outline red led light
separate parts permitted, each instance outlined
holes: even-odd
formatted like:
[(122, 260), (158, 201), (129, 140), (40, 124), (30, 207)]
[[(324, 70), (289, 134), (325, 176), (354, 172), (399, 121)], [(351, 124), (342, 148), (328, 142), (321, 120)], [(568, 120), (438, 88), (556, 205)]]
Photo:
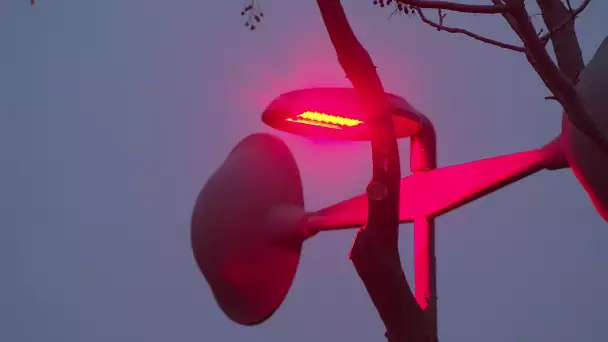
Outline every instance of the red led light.
[[(350, 88), (311, 88), (298, 90), (283, 94), (274, 100), (266, 109), (262, 115), (263, 122), (278, 130), (309, 137), (345, 140), (371, 140), (370, 133), (363, 120), (361, 107), (354, 89)], [(386, 93), (395, 128), (395, 132), (398, 138), (413, 136), (421, 129), (423, 117), (404, 99), (395, 95)]]
[(340, 130), (344, 127), (353, 127), (361, 124), (364, 122), (356, 119), (349, 118), (311, 111), (306, 111), (293, 118), (287, 118), (286, 121), (321, 127)]

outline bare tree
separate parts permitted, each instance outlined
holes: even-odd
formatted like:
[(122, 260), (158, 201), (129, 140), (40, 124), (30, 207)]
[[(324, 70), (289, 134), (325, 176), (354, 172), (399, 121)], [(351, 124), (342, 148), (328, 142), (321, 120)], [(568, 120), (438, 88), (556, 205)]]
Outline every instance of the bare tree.
[[(399, 154), (390, 116), (385, 109), (387, 105), (383, 86), (370, 55), (357, 39), (350, 26), (340, 0), (317, 0), (322, 17), (340, 64), (365, 106), (364, 111), (373, 132), (372, 149), (373, 177), (367, 189), (369, 211), (366, 225), (359, 232), (355, 240), (350, 257), (372, 300), (386, 328), (389, 341), (428, 342), (437, 340), (436, 331), (424, 311), (436, 309), (431, 305), (424, 310), (416, 302), (400, 263), (398, 247), (398, 231), (399, 183), (400, 177)], [(575, 86), (584, 67), (581, 51), (575, 30), (576, 17), (587, 8), (591, 0), (582, 0), (578, 7), (572, 7), (571, 0), (536, 0), (547, 29), (546, 33), (536, 30), (524, 0), (494, 0), (488, 5), (474, 5), (438, 0), (373, 0), (374, 5), (393, 8), (393, 13), (400, 12), (419, 17), (421, 21), (440, 31), (465, 35), (485, 43), (523, 54), (552, 94), (549, 98), (558, 101), (564, 109), (564, 125), (571, 125), (587, 137), (604, 153), (608, 154), (608, 139), (598, 128), (586, 108)], [(473, 13), (502, 16), (520, 39), (521, 45), (507, 44), (461, 28), (451, 27), (444, 24), (447, 12)], [(254, 0), (241, 14), (250, 13), (248, 25), (253, 30), (262, 15)], [(551, 57), (545, 47), (551, 41), (556, 57), (556, 63)], [(436, 12), (437, 20), (431, 19), (426, 13), (430, 10)]]
[[(367, 188), (368, 198), (368, 214), (367, 223), (358, 233), (351, 251), (350, 257), (372, 300), (387, 330), (386, 336), (390, 342), (430, 342), (437, 341), (435, 322), (430, 321), (425, 311), (437, 309), (432, 304), (423, 310), (415, 299), (401, 265), (398, 247), (400, 172), (399, 151), (383, 85), (371, 57), (354, 34), (340, 0), (316, 0), (322, 17), (340, 64), (364, 105), (363, 111), (372, 133), (372, 154), (373, 172), (372, 179)], [(491, 0), (492, 5), (475, 5), (439, 0), (373, 0), (373, 4), (393, 8), (393, 13), (400, 12), (419, 17), (422, 22), (440, 31), (465, 35), (473, 39), (525, 55), (530, 64), (553, 95), (546, 98), (558, 101), (564, 109), (564, 125), (577, 130), (608, 156), (608, 139), (597, 127), (575, 87), (579, 76), (585, 66), (575, 29), (576, 17), (587, 8), (591, 0), (582, 0), (578, 7), (572, 7), (571, 0), (536, 0), (547, 29), (546, 33), (539, 32), (533, 24), (524, 0)], [(455, 12), (494, 15), (501, 15), (520, 39), (521, 46), (504, 43), (464, 29), (445, 25), (446, 12)], [(264, 16), (257, 0), (253, 0), (241, 12), (241, 16), (247, 16), (246, 26), (253, 31)], [(557, 63), (551, 57), (546, 48), (548, 42), (552, 43)], [(427, 17), (427, 10), (434, 10), (438, 16), (436, 21)], [(32, 6), (36, 0), (30, 0)]]
[[(372, 131), (372, 179), (367, 188), (368, 200), (368, 215), (366, 224), (358, 233), (351, 251), (350, 257), (372, 300), (387, 330), (386, 336), (390, 342), (437, 342), (436, 325), (430, 311), (435, 310), (434, 299), (429, 299), (430, 305), (423, 309), (416, 301), (401, 265), (398, 248), (399, 206), (401, 172), (398, 147), (383, 85), (371, 57), (354, 34), (340, 0), (317, 0), (320, 12), (341, 66), (360, 98), (367, 123)], [(578, 7), (572, 7), (571, 0), (536, 0), (548, 32), (538, 31), (533, 24), (524, 0), (491, 0), (492, 5), (475, 5), (439, 0), (372, 0), (373, 4), (412, 16), (418, 16), (422, 22), (440, 31), (465, 35), (473, 39), (524, 55), (552, 94), (546, 98), (558, 101), (564, 109), (563, 125), (569, 130), (586, 137), (591, 144), (608, 156), (608, 141), (589, 114), (575, 86), (581, 73), (585, 66), (575, 29), (576, 17), (587, 8), (591, 0), (580, 0)], [(521, 45), (508, 44), (464, 29), (445, 25), (446, 12), (455, 12), (494, 15), (502, 16), (521, 40)], [(256, 0), (252, 0), (240, 14), (247, 17), (245, 25), (253, 31), (265, 16)], [(557, 61), (552, 59), (546, 48), (550, 41)], [(433, 20), (426, 13), (430, 10), (436, 11), (437, 20)], [(36, 0), (31, 0), (30, 4), (35, 6)]]

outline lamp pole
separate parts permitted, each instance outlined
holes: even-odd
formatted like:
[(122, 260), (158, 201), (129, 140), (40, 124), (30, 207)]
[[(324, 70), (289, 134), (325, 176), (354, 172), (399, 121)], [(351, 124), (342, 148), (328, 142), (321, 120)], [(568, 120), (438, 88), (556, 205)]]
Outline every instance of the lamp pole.
[[(415, 298), (425, 314), (431, 338), (429, 342), (438, 342), (438, 334), (436, 272), (435, 241), (435, 218), (425, 213), (421, 206), (415, 212), (413, 228), (414, 234), (414, 256)], [(435, 132), (431, 122), (421, 115), (422, 123), (420, 132), (411, 138), (410, 169), (415, 177), (437, 168), (436, 137)], [(415, 196), (428, 196), (428, 193), (421, 189)]]

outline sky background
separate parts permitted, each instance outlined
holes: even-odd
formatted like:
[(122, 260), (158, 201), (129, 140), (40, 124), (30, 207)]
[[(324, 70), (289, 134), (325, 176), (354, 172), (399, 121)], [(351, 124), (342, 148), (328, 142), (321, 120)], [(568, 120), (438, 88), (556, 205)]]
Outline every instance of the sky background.
[[(40, 0), (34, 8), (25, 0), (0, 1), (0, 222), (2, 234), (0, 241), (0, 340), (8, 342), (269, 341), (383, 341), (383, 326), (347, 256), (355, 231), (323, 233), (305, 243), (300, 268), (286, 301), (271, 319), (257, 327), (242, 327), (230, 322), (220, 311), (192, 256), (189, 238), (190, 216), (198, 191), (236, 143), (251, 132), (273, 132), (259, 118), (266, 104), (277, 94), (306, 86), (348, 86), (313, 0), (287, 1), (263, 0), (264, 21), (255, 32), (247, 31), (240, 13), (245, 0), (213, 1)], [(569, 170), (540, 173), (437, 219), (437, 249), (440, 340), (445, 341), (552, 341), (607, 341), (608, 229)], [(346, 1), (346, 10), (356, 33), (373, 57), (387, 90), (404, 96), (431, 119), (437, 129), (440, 166), (535, 148), (560, 133), (561, 110), (556, 103), (542, 99), (549, 93), (522, 55), (427, 27), (416, 18), (388, 18), (390, 11), (372, 7), (371, 0)], [(370, 149), (366, 143), (320, 143), (274, 131), (289, 145), (301, 168), (307, 209), (314, 210), (363, 192), (371, 174)], [(577, 27), (585, 60), (589, 60), (608, 32), (608, 1), (595, 0), (581, 17)], [(500, 40), (516, 43), (516, 38), (501, 16), (448, 14), (446, 24), (468, 28)], [(412, 280), (411, 225), (403, 225), (400, 245), (404, 268)], [(404, 173), (408, 170), (408, 140), (400, 141)]]

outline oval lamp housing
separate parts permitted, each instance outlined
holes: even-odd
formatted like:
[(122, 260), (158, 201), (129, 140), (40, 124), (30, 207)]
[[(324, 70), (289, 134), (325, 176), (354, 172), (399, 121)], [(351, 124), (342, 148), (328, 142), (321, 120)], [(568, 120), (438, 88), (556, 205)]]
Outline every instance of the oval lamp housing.
[[(371, 140), (371, 136), (364, 118), (358, 98), (353, 88), (307, 88), (285, 93), (271, 102), (262, 115), (262, 121), (273, 128), (290, 133), (309, 137), (344, 140)], [(394, 94), (386, 93), (393, 116), (394, 127), (397, 138), (409, 137), (418, 133), (421, 129), (423, 122), (423, 116), (404, 99)]]

